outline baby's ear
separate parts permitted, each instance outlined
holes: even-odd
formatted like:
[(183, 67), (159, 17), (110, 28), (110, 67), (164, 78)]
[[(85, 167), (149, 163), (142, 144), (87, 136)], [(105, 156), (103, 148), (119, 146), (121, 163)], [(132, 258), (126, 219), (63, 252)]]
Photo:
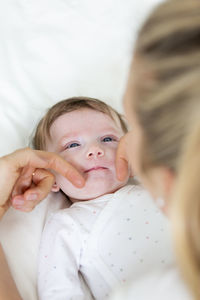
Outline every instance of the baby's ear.
[(55, 182), (52, 187), (51, 191), (53, 192), (57, 192), (61, 189), (60, 188), (57, 184), (56, 182)]

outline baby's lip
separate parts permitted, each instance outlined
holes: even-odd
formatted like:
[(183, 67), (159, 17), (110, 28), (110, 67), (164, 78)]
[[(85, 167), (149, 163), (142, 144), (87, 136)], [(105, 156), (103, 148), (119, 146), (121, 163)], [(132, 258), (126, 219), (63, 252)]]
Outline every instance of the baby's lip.
[(91, 168), (85, 170), (84, 173), (87, 173), (91, 171), (101, 170), (102, 168), (102, 170), (105, 169), (109, 169), (107, 167), (99, 166), (95, 166)]

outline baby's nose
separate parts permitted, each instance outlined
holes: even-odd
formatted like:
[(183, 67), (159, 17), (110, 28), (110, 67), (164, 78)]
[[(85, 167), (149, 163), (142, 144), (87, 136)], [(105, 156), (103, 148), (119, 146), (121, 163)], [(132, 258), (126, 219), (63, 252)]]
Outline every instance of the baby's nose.
[(104, 152), (102, 148), (98, 146), (91, 146), (88, 151), (87, 153), (87, 157), (89, 158), (96, 157), (100, 157), (104, 155)]

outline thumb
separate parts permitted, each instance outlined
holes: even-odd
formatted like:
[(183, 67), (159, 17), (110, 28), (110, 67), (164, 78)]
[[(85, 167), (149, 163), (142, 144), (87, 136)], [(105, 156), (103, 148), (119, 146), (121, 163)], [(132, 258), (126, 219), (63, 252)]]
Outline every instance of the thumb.
[(118, 180), (122, 181), (127, 177), (129, 170), (129, 165), (128, 158), (126, 150), (127, 148), (127, 144), (128, 134), (126, 134), (120, 139), (117, 150), (116, 157), (116, 172)]

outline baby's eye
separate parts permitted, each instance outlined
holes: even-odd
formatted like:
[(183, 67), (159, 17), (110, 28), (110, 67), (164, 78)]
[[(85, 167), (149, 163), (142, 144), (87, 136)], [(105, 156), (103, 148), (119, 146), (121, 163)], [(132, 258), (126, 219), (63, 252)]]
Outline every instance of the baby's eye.
[(109, 136), (102, 139), (103, 142), (107, 142), (116, 141), (116, 139), (112, 137)]
[(77, 147), (81, 146), (80, 145), (79, 143), (74, 142), (69, 144), (66, 146), (66, 149)]

